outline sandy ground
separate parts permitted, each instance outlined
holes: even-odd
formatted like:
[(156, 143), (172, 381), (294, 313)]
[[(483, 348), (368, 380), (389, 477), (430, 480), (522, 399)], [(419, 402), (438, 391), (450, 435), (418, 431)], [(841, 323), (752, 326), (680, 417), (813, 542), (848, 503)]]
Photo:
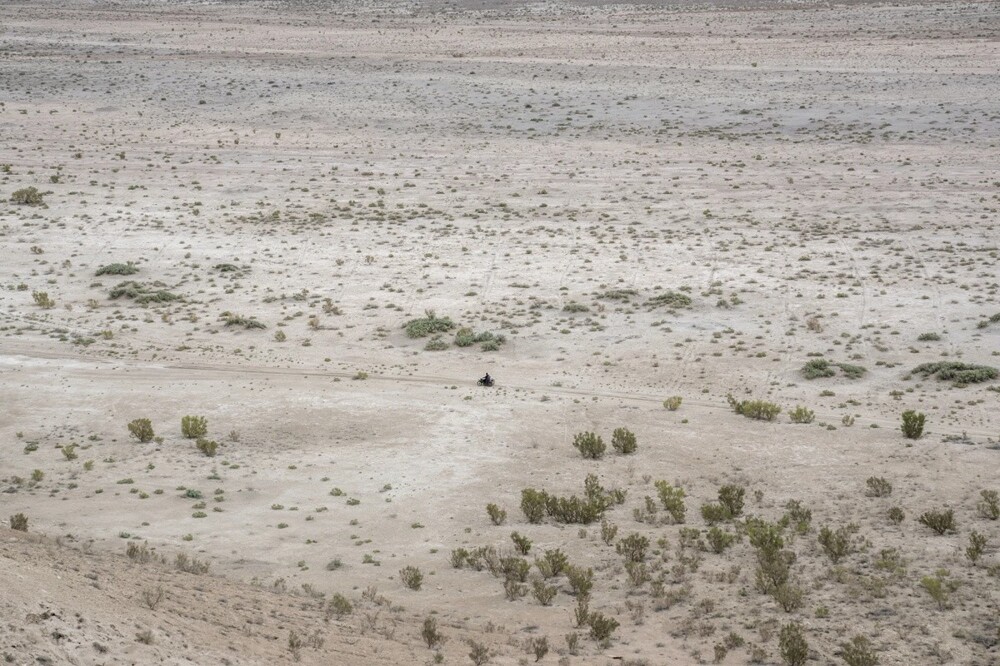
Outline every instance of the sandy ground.
[[(0, 323), (0, 514), (28, 516), (29, 536), (5, 531), (0, 562), (0, 650), (14, 663), (273, 663), (292, 659), (288, 631), (324, 638), (299, 654), (316, 663), (431, 663), (435, 654), (419, 638), (424, 617), (439, 618), (445, 663), (469, 663), (469, 639), (489, 646), (494, 664), (533, 662), (525, 642), (546, 635), (552, 648), (540, 663), (707, 664), (727, 645), (722, 663), (780, 663), (779, 627), (801, 622), (815, 663), (843, 663), (842, 644), (858, 635), (869, 639), (882, 664), (1000, 664), (999, 526), (976, 511), (982, 489), (1000, 490), (997, 381), (960, 386), (910, 373), (920, 363), (950, 361), (1000, 366), (998, 210), (1000, 198), (1000, 3), (990, 2), (871, 5), (669, 6), (530, 3), (128, 3), (5, 2), (0, 10)], [(804, 603), (789, 612), (754, 587), (755, 551), (745, 537), (722, 555), (683, 548), (682, 528), (708, 529), (698, 509), (725, 483), (747, 488), (746, 513), (774, 522), (794, 499), (812, 511), (811, 527), (786, 536)], [(532, 556), (555, 547), (596, 574), (590, 606), (621, 623), (605, 648), (573, 624), (576, 602), (563, 578), (552, 606), (506, 598), (500, 579), (449, 563), (452, 549), (510, 545), (511, 530), (532, 539)], [(587, 473), (628, 494), (606, 520), (650, 538), (649, 581), (635, 585), (598, 525), (528, 524), (518, 505), (524, 487), (580, 495)], [(402, 326), (428, 312), (507, 339), (497, 352), (458, 346), (430, 352)], [(687, 525), (637, 520), (658, 479), (685, 488)], [(584, 461), (571, 444), (575, 433), (592, 429), (608, 440), (619, 426), (636, 433), (638, 452)], [(726, 395), (774, 401), (785, 410), (775, 422), (750, 421), (729, 409)], [(854, 552), (834, 565), (816, 541), (820, 528), (851, 525)], [(219, 455), (205, 458), (180, 432), (180, 418), (205, 415)], [(864, 376), (805, 380), (800, 368), (817, 357), (866, 368)], [(178, 300), (143, 304), (108, 295), (124, 279), (171, 292)], [(958, 529), (939, 537), (916, 520), (922, 512), (952, 507)], [(928, 415), (923, 439), (904, 440), (898, 423), (907, 408)], [(938, 571), (955, 589), (940, 608), (919, 583)], [(210, 574), (195, 577), (169, 567), (178, 552), (211, 562)], [(169, 560), (143, 566), (125, 559), (126, 545), (145, 543)], [(321, 607), (338, 592), (358, 606), (353, 614), (328, 622)], [(161, 440), (140, 445), (125, 428), (135, 418), (149, 418)], [(890, 497), (866, 497), (866, 479), (874, 474), (894, 484)], [(35, 186), (44, 194), (42, 206), (8, 202), (15, 190)], [(974, 530), (989, 540), (978, 565), (963, 555)], [(409, 565), (424, 572), (422, 590), (404, 588), (399, 571)], [(143, 605), (142, 592), (160, 585), (169, 600), (155, 610)], [(670, 291), (690, 297), (690, 307), (662, 306), (651, 300)], [(815, 411), (813, 423), (791, 424), (787, 414), (799, 404)], [(115, 262), (136, 264), (134, 276), (94, 275)], [(262, 330), (226, 325), (226, 312), (261, 321)], [(886, 574), (884, 550), (895, 549), (906, 566)], [(492, 525), (485, 504), (506, 508), (506, 525)], [(486, 370), (499, 380), (493, 391), (474, 386)], [(36, 619), (47, 610), (60, 617), (56, 630)], [(900, 525), (885, 517), (893, 505), (906, 512)], [(672, 394), (684, 398), (677, 412), (661, 404)], [(54, 307), (36, 305), (34, 292), (46, 292)]]

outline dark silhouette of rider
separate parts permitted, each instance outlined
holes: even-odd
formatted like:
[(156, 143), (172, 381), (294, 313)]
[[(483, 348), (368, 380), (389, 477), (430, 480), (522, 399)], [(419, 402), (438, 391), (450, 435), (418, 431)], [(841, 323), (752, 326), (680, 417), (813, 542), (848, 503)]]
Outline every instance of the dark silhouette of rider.
[(493, 380), (489, 373), (487, 372), (485, 376), (481, 380), (484, 385), (490, 385), (493, 381)]

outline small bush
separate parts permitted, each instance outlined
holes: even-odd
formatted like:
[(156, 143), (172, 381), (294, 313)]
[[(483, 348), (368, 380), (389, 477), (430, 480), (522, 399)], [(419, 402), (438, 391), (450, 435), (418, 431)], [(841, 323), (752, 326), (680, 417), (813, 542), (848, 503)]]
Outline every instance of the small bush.
[(448, 317), (438, 318), (432, 310), (427, 310), (424, 318), (415, 319), (405, 323), (403, 327), (408, 337), (413, 338), (420, 338), (429, 336), (433, 334), (447, 332), (456, 326)]
[(507, 511), (495, 504), (491, 503), (486, 505), (486, 510), (492, 523), (498, 526), (503, 524), (507, 517)]
[(872, 476), (866, 480), (867, 490), (866, 494), (872, 497), (886, 497), (892, 494), (893, 487), (891, 482), (882, 477), (876, 477)]
[(801, 666), (806, 663), (809, 655), (809, 649), (801, 627), (798, 623), (792, 622), (782, 627), (779, 634), (779, 648), (782, 659), (787, 666)]
[(731, 546), (735, 539), (735, 535), (717, 527), (713, 526), (707, 531), (706, 539), (713, 553), (722, 554), (727, 548)]
[(208, 457), (214, 457), (216, 454), (218, 446), (217, 442), (203, 438), (199, 438), (196, 442), (196, 448), (203, 454)]
[(260, 329), (266, 329), (266, 325), (253, 317), (248, 317), (228, 311), (224, 311), (221, 316), (226, 327), (237, 326), (241, 326), (247, 330)]
[(421, 636), (429, 649), (433, 649), (444, 641), (444, 636), (437, 630), (437, 620), (433, 617), (428, 617), (424, 620), (421, 633)]
[(848, 666), (877, 666), (879, 660), (872, 647), (870, 642), (866, 637), (858, 635), (852, 638), (850, 642), (842, 644), (842, 658)]
[(615, 630), (620, 626), (618, 621), (599, 612), (588, 612), (587, 622), (590, 628), (590, 635), (594, 640), (603, 645), (609, 642)]
[(589, 598), (593, 585), (593, 570), (575, 566), (567, 566), (565, 570), (566, 576), (574, 596), (586, 599)]
[(956, 584), (946, 578), (947, 572), (943, 571), (939, 571), (933, 576), (925, 576), (921, 578), (920, 583), (921, 586), (937, 604), (940, 610), (945, 610), (948, 606), (949, 597), (951, 592), (958, 587)]
[(488, 663), (491, 658), (491, 654), (488, 647), (473, 640), (469, 640), (470, 649), (469, 658), (475, 666), (482, 666)]
[(933, 332), (926, 333), (920, 334), (917, 338), (918, 341), (926, 342), (935, 341), (940, 341), (941, 339), (940, 334)]
[(126, 551), (126, 555), (131, 561), (142, 564), (147, 563), (152, 560), (154, 556), (153, 552), (149, 550), (148, 546), (144, 543), (131, 542), (127, 544)]
[(808, 380), (835, 376), (836, 372), (832, 367), (830, 362), (824, 359), (813, 359), (806, 363), (800, 371), (804, 378)]
[(207, 434), (207, 418), (200, 416), (184, 416), (181, 420), (181, 425), (182, 435), (188, 439), (197, 439), (203, 437)]
[(732, 516), (729, 510), (723, 505), (716, 503), (707, 503), (702, 505), (700, 511), (703, 519), (709, 526), (730, 520)]
[(406, 566), (399, 571), (400, 578), (404, 585), (408, 588), (415, 591), (420, 591), (423, 579), (423, 575), (419, 568), (412, 566)]
[(334, 617), (340, 618), (353, 613), (353, 607), (351, 603), (346, 597), (339, 593), (335, 593), (329, 601), (326, 607), (326, 614), (327, 618)]
[[(552, 577), (557, 576), (564, 572), (569, 567), (568, 557), (559, 549), (545, 550), (542, 560), (544, 563), (546, 571), (542, 571), (543, 575), (548, 574), (546, 577)], [(539, 564), (540, 571), (543, 567)]]
[(887, 515), (892, 523), (899, 524), (905, 519), (905, 514), (902, 508), (898, 506), (895, 506), (890, 508)]
[(682, 403), (682, 396), (672, 396), (663, 401), (663, 407), (670, 411), (674, 411), (678, 410)]
[(20, 205), (29, 205), (31, 206), (43, 204), (43, 195), (37, 188), (32, 186), (14, 191), (10, 199), (11, 202)]
[(48, 292), (34, 291), (32, 293), (33, 300), (35, 304), (44, 309), (52, 309), (55, 305), (55, 301), (49, 297)]
[(674, 523), (682, 524), (685, 520), (686, 507), (684, 503), (685, 491), (681, 488), (675, 488), (665, 481), (661, 480), (655, 482), (655, 486), (664, 509), (669, 513)]
[(852, 552), (851, 535), (851, 531), (844, 526), (832, 531), (829, 527), (823, 527), (820, 531), (818, 540), (824, 552), (830, 559), (833, 564), (837, 564), (841, 559)]
[(730, 395), (727, 398), (730, 405), (736, 413), (755, 420), (773, 421), (781, 411), (781, 408), (776, 404), (761, 400), (738, 401)]
[(1000, 371), (993, 367), (980, 365), (976, 365), (950, 361), (922, 364), (912, 370), (912, 374), (920, 374), (926, 377), (935, 377), (943, 381), (952, 381), (957, 385), (965, 385), (973, 383), (979, 383), (995, 379), (1000, 375)]
[(529, 523), (537, 524), (542, 522), (545, 516), (547, 501), (547, 493), (530, 488), (522, 490), (521, 509)]
[(645, 305), (649, 308), (667, 307), (672, 309), (686, 308), (692, 306), (692, 299), (684, 294), (668, 290), (663, 293), (656, 296), (646, 301)]
[(731, 484), (722, 486), (718, 492), (719, 503), (726, 508), (731, 517), (736, 517), (742, 514), (744, 503), (745, 487)]
[(626, 562), (641, 562), (645, 560), (647, 551), (649, 546), (649, 539), (638, 533), (634, 533), (618, 541), (616, 545), (616, 552), (623, 557)]
[(28, 531), (28, 518), (22, 513), (16, 513), (18, 514), (11, 515), (9, 519), (9, 525), (11, 530), (26, 532)]
[(605, 520), (602, 520), (601, 527), (601, 539), (605, 544), (610, 546), (618, 532), (618, 526)]
[(902, 413), (902, 422), (901, 429), (905, 437), (909, 439), (919, 439), (923, 433), (925, 422), (925, 415), (912, 410), (908, 410)]
[(98, 268), (95, 274), (96, 276), (107, 275), (131, 275), (139, 272), (139, 268), (129, 261), (128, 263), (114, 263), (102, 266)]
[(130, 422), (127, 426), (130, 435), (142, 443), (147, 443), (153, 440), (155, 436), (150, 420), (145, 418), (140, 418)]
[(985, 551), (988, 540), (986, 536), (974, 530), (970, 535), (969, 540), (969, 545), (966, 549), (965, 553), (967, 558), (975, 565)]
[(814, 411), (809, 409), (804, 406), (798, 406), (788, 414), (792, 422), (798, 424), (806, 424), (811, 423), (815, 420), (815, 415)]
[(615, 451), (621, 454), (633, 454), (637, 449), (637, 444), (635, 434), (624, 428), (618, 428), (613, 431), (612, 440), (612, 445)]
[(537, 579), (532, 582), (532, 594), (541, 606), (549, 606), (557, 593), (557, 587), (546, 585), (543, 580)]
[(1000, 494), (994, 490), (981, 490), (981, 499), (977, 504), (977, 511), (983, 517), (989, 520), (998, 520), (1000, 517)]
[(578, 449), (584, 458), (593, 459), (599, 459), (603, 457), (606, 449), (605, 445), (601, 437), (592, 432), (581, 432), (574, 436), (573, 446)]
[(115, 286), (109, 293), (109, 298), (114, 299), (125, 297), (131, 299), (135, 302), (140, 304), (170, 302), (181, 298), (168, 290), (159, 289), (157, 285), (149, 286), (133, 281), (124, 281)]
[(939, 535), (954, 531), (955, 526), (953, 509), (939, 511), (928, 511), (922, 514), (918, 519), (920, 523), (930, 528)]
[(531, 540), (527, 537), (522, 535), (517, 532), (511, 532), (511, 538), (515, 546), (515, 550), (521, 555), (528, 555), (532, 546)]

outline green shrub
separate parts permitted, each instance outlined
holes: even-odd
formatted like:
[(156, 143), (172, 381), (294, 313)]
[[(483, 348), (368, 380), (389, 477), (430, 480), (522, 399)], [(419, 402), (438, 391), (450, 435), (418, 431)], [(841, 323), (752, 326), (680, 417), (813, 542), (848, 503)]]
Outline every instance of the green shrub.
[(436, 618), (429, 616), (424, 620), (422, 628), (421, 636), (429, 649), (433, 649), (444, 641), (444, 636), (438, 631)]
[(504, 344), (506, 340), (504, 336), (495, 334), (489, 332), (475, 333), (471, 328), (461, 328), (456, 333), (454, 341), (455, 345), (459, 347), (468, 347), (477, 344), (481, 344), (482, 351), (496, 351)]
[(248, 317), (228, 311), (226, 311), (221, 314), (225, 327), (240, 326), (248, 330), (259, 329), (265, 329), (266, 325), (253, 317)]
[(824, 526), (820, 531), (818, 540), (824, 552), (830, 559), (833, 564), (837, 564), (842, 558), (850, 554), (853, 550), (851, 540), (851, 530), (845, 527), (841, 527), (834, 530)]
[(532, 582), (532, 594), (541, 606), (548, 606), (557, 594), (558, 588), (555, 586), (546, 585), (542, 579), (537, 579)]
[(798, 623), (794, 622), (782, 626), (779, 635), (779, 649), (783, 662), (788, 666), (801, 666), (806, 663), (809, 656), (809, 649), (801, 627)]
[(692, 299), (684, 294), (668, 290), (647, 300), (645, 304), (650, 309), (665, 307), (672, 309), (689, 308), (692, 304)]
[(729, 394), (727, 397), (730, 405), (736, 413), (752, 419), (758, 420), (773, 421), (781, 411), (781, 408), (776, 404), (761, 400), (756, 400), (738, 401)]
[(618, 428), (613, 431), (612, 440), (612, 445), (615, 451), (621, 454), (633, 454), (637, 449), (637, 444), (635, 434), (625, 428)]
[(950, 595), (957, 588), (957, 584), (947, 579), (947, 572), (943, 570), (939, 570), (934, 576), (925, 576), (921, 578), (920, 583), (921, 586), (937, 604), (940, 610), (944, 610), (947, 608)]
[(131, 262), (126, 263), (114, 263), (102, 266), (98, 268), (95, 274), (96, 276), (107, 275), (131, 275), (139, 272), (139, 268)]
[(399, 571), (400, 578), (404, 585), (408, 588), (415, 591), (420, 591), (423, 579), (423, 575), (419, 568), (408, 565)]
[(581, 567), (573, 566), (567, 566), (564, 570), (573, 595), (580, 598), (588, 599), (593, 586), (593, 570), (589, 568), (585, 569)]
[(717, 554), (723, 553), (727, 548), (731, 546), (735, 539), (735, 535), (730, 533), (713, 525), (707, 532), (706, 539), (712, 551)]
[(109, 293), (109, 298), (114, 299), (121, 297), (125, 297), (131, 299), (135, 302), (140, 304), (169, 302), (180, 299), (180, 297), (166, 290), (158, 288), (159, 283), (149, 286), (133, 281), (124, 281), (115, 286)]
[(936, 376), (941, 381), (952, 381), (957, 385), (965, 385), (973, 383), (979, 383), (996, 379), (1000, 374), (996, 368), (988, 366), (968, 364), (959, 362), (948, 361), (944, 362), (926, 363), (918, 366), (912, 370), (912, 374), (920, 374), (926, 377)]
[(684, 503), (685, 491), (681, 488), (676, 488), (672, 486), (664, 480), (660, 480), (655, 482), (654, 486), (656, 487), (660, 501), (664, 508), (670, 515), (674, 523), (680, 524), (685, 522), (685, 518), (686, 508)]
[(610, 546), (618, 532), (618, 526), (605, 520), (602, 520), (601, 527), (601, 539), (605, 544)]
[(620, 626), (618, 621), (599, 612), (590, 612), (587, 619), (590, 629), (590, 635), (594, 640), (603, 645), (609, 642), (615, 630)]
[(940, 341), (941, 339), (940, 334), (933, 332), (926, 333), (920, 334), (917, 338), (918, 341), (926, 342), (935, 341)]
[(841, 645), (841, 657), (848, 666), (877, 666), (879, 660), (872, 647), (870, 642), (866, 637), (858, 635), (853, 637), (851, 641)]
[(568, 557), (559, 549), (551, 549), (545, 551), (541, 559), (536, 559), (536, 565), (539, 569), (540, 573), (546, 578), (551, 578), (559, 575), (569, 567)]
[(905, 518), (905, 514), (902, 508), (897, 506), (894, 506), (889, 509), (887, 514), (891, 522), (896, 524), (900, 524)]
[(802, 367), (800, 371), (804, 378), (809, 380), (832, 377), (836, 375), (836, 369), (840, 369), (843, 374), (850, 379), (860, 379), (868, 370), (861, 366), (844, 363), (834, 363), (824, 359), (813, 359), (808, 362)]
[(908, 410), (902, 413), (902, 422), (901, 429), (905, 437), (909, 439), (918, 439), (922, 436), (925, 423), (925, 415), (912, 410)]
[(28, 531), (28, 518), (22, 513), (19, 513), (9, 516), (9, 525), (11, 530), (26, 532)]
[(203, 438), (198, 438), (196, 442), (196, 448), (207, 457), (214, 457), (216, 454), (218, 446), (217, 442)]
[(663, 405), (667, 410), (672, 411), (676, 411), (681, 406), (682, 402), (682, 396), (671, 396), (663, 401)]
[(496, 504), (491, 503), (486, 505), (486, 510), (492, 523), (497, 526), (502, 525), (505, 521), (507, 516), (507, 512)]
[(548, 496), (546, 492), (528, 488), (522, 490), (521, 509), (529, 523), (537, 524), (542, 522), (546, 513), (547, 498)]
[(634, 533), (618, 541), (616, 545), (616, 552), (623, 557), (626, 562), (641, 562), (645, 560), (647, 551), (649, 546), (649, 539), (638, 533)]
[(803, 406), (798, 406), (789, 413), (790, 421), (797, 424), (805, 424), (812, 423), (815, 418), (815, 412)]
[(605, 445), (601, 437), (592, 432), (581, 432), (574, 436), (573, 446), (578, 449), (584, 458), (593, 459), (598, 459), (602, 458), (606, 449)]
[(974, 530), (970, 535), (969, 540), (969, 544), (965, 552), (966, 556), (973, 564), (977, 563), (980, 558), (985, 551), (988, 540), (986, 536)]
[(718, 494), (719, 503), (726, 508), (731, 517), (736, 517), (742, 514), (744, 504), (745, 488), (742, 486), (730, 484), (720, 487)]
[(403, 326), (408, 337), (413, 338), (420, 338), (429, 336), (433, 334), (447, 332), (456, 326), (448, 317), (438, 318), (433, 310), (427, 310), (424, 318), (415, 319), (405, 323)]
[(836, 372), (830, 362), (824, 359), (813, 359), (806, 363), (800, 371), (804, 378), (808, 380), (835, 376)]
[(440, 351), (447, 350), (451, 346), (438, 335), (427, 342), (424, 347), (424, 351)]
[(702, 517), (707, 524), (711, 526), (723, 522), (728, 521), (732, 516), (729, 510), (721, 504), (715, 503), (707, 503), (702, 505), (700, 510)]
[(153, 440), (155, 436), (150, 420), (145, 418), (141, 418), (134, 420), (127, 424), (130, 435), (142, 443), (147, 443)]
[(515, 550), (521, 555), (526, 555), (530, 552), (532, 544), (531, 540), (527, 537), (522, 535), (517, 532), (511, 532), (511, 538), (515, 546)]
[(977, 504), (977, 510), (981, 516), (989, 520), (997, 520), (1000, 516), (1000, 494), (994, 490), (981, 490), (981, 499)]
[(10, 201), (19, 205), (43, 205), (43, 195), (36, 187), (32, 186), (16, 190), (11, 196)]
[(474, 666), (482, 666), (488, 663), (491, 657), (491, 653), (488, 647), (475, 641), (470, 639), (469, 641), (470, 651), (468, 655)]
[(868, 495), (874, 497), (886, 497), (892, 494), (893, 487), (891, 482), (882, 477), (877, 477), (871, 476), (866, 481)]
[(207, 434), (207, 419), (202, 416), (184, 416), (181, 420), (181, 425), (182, 435), (188, 439), (197, 439), (203, 437)]
[(32, 294), (33, 300), (35, 304), (45, 309), (52, 309), (55, 305), (55, 301), (49, 297), (48, 292), (38, 291), (33, 291)]
[(920, 523), (930, 528), (939, 535), (954, 531), (955, 527), (954, 514), (952, 509), (938, 511), (928, 511), (920, 515), (918, 519)]
[(335, 616), (338, 618), (351, 614), (353, 610), (352, 604), (346, 597), (339, 593), (334, 593), (327, 605), (326, 610), (327, 617)]

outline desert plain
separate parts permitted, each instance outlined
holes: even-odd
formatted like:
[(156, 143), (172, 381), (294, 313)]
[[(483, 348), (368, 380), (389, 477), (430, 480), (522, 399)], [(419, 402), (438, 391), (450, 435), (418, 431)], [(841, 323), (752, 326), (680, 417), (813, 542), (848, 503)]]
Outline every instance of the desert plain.
[[(1000, 6), (997, 2), (606, 4), (591, 2), (201, 2), (9, 1), (0, 5), (0, 655), (10, 664), (798, 664), (1000, 664), (1000, 387), (994, 367), (1000, 365)], [(922, 418), (922, 432), (902, 432), (902, 413)], [(490, 389), (475, 384), (488, 371), (498, 382)]]

